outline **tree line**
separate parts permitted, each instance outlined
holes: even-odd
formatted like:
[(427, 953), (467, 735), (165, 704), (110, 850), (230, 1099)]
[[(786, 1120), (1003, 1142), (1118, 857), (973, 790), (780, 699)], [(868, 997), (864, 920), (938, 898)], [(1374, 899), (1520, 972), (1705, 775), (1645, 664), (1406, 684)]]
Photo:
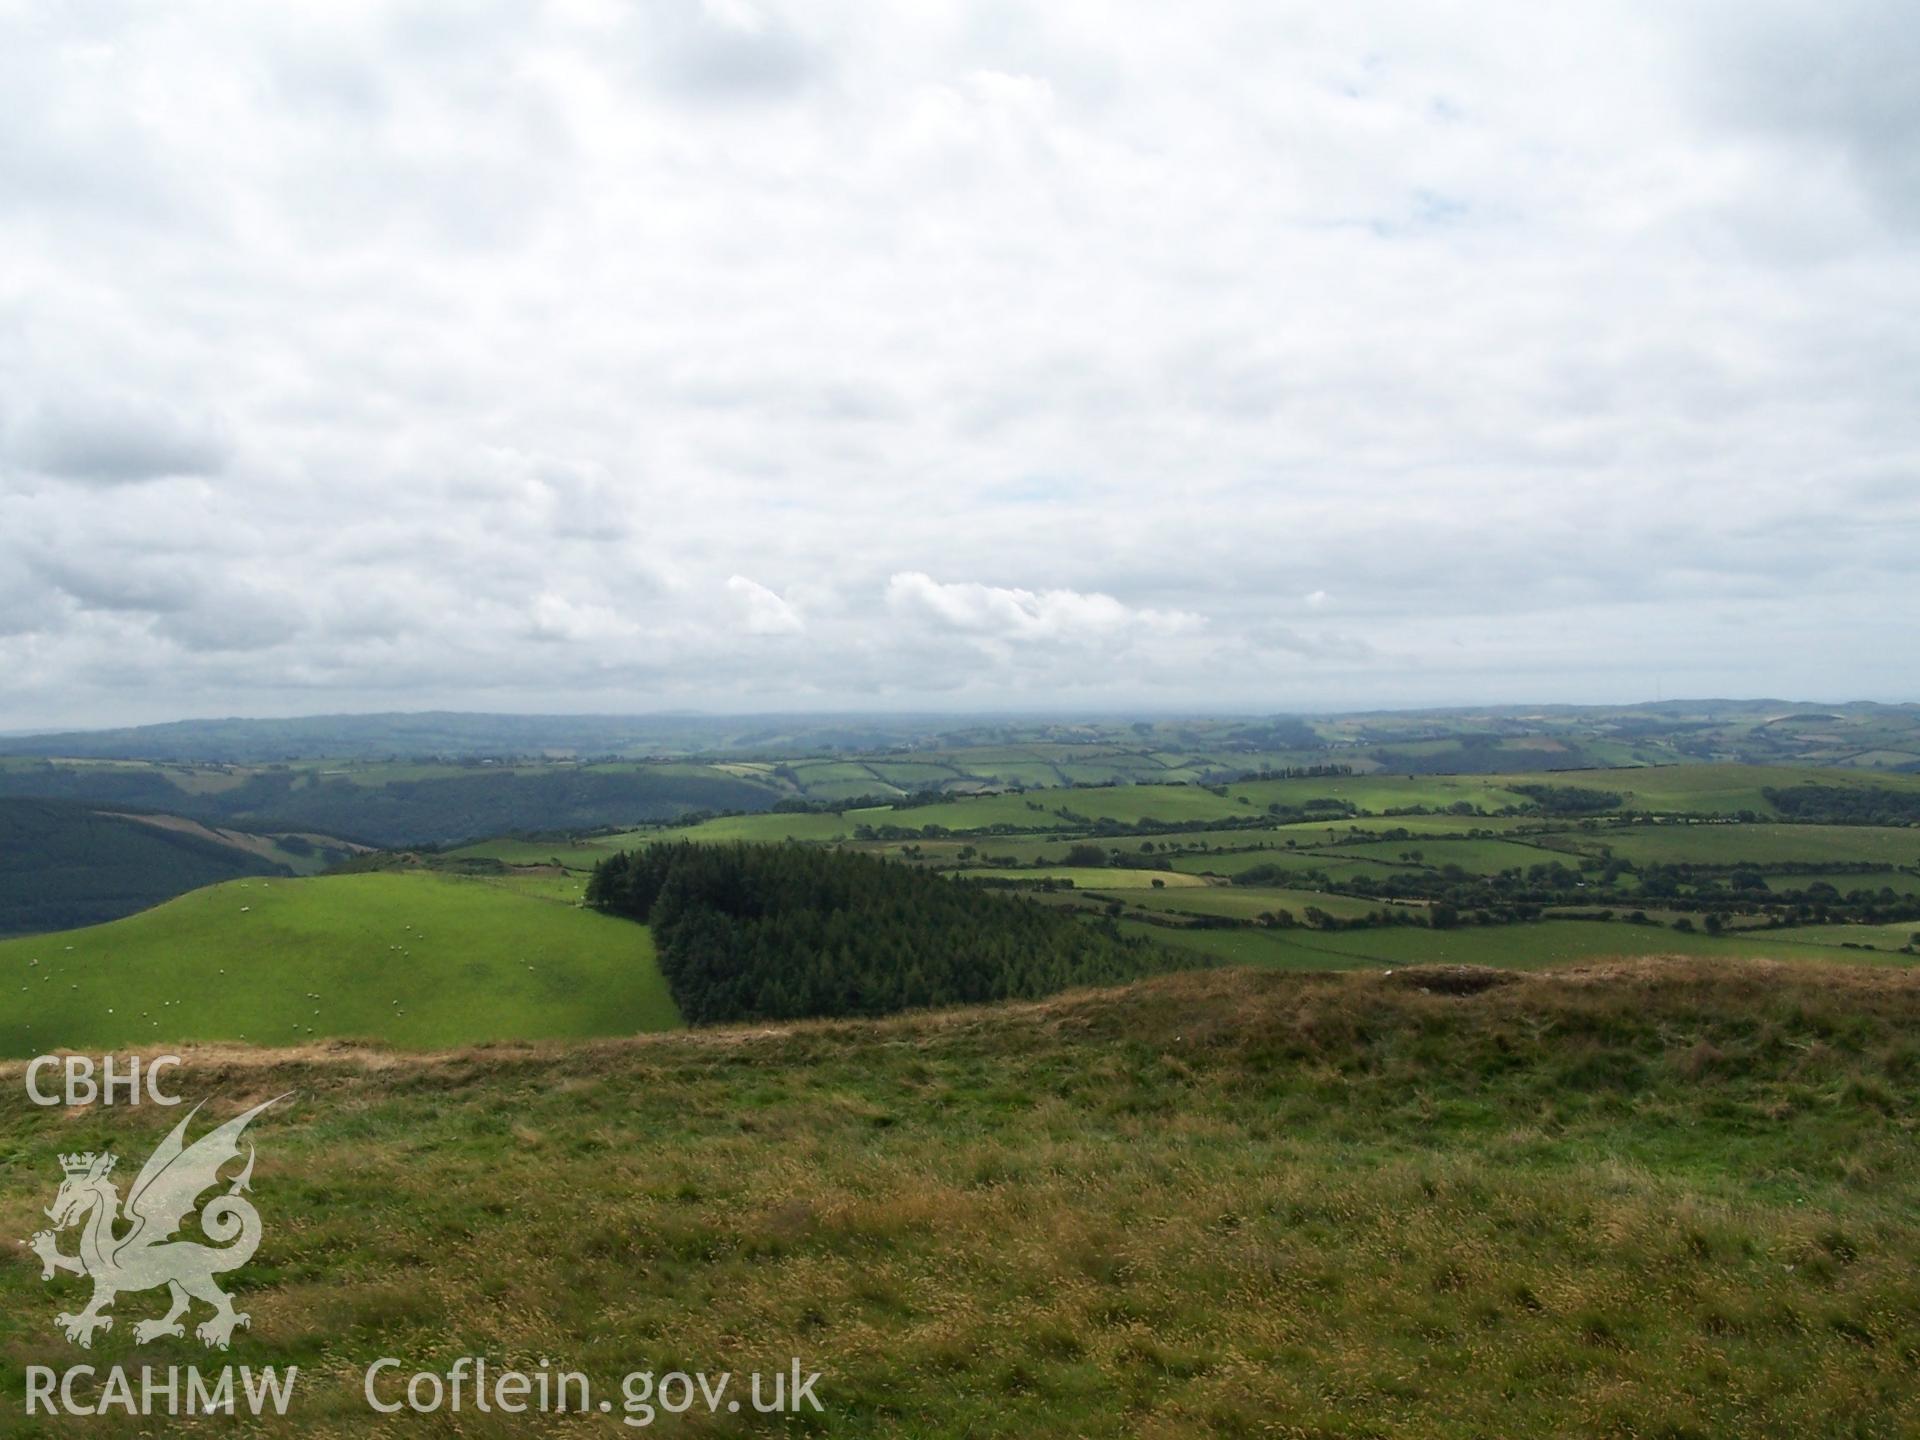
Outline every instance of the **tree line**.
[(1794, 822), (1886, 826), (1920, 825), (1920, 791), (1875, 787), (1847, 787), (1817, 783), (1808, 783), (1784, 787), (1766, 787), (1762, 793), (1782, 817)]

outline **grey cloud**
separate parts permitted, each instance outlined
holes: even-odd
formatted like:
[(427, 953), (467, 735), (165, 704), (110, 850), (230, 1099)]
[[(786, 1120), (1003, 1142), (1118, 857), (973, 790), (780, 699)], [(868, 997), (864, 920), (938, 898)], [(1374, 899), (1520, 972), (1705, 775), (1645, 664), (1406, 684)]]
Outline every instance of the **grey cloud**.
[(207, 416), (187, 414), (161, 404), (131, 398), (77, 396), (46, 401), (27, 411), (11, 428), (7, 448), (18, 464), (53, 477), (111, 485), (178, 476), (213, 475), (225, 468), (232, 451), (222, 426)]
[(213, 588), (202, 593), (191, 606), (163, 613), (154, 624), (154, 633), (174, 641), (190, 652), (250, 652), (278, 645), (301, 634), (305, 621), (299, 606), (289, 597), (258, 586), (239, 584)]
[(1703, 10), (1699, 39), (1702, 66), (1714, 77), (1714, 93), (1731, 118), (1839, 153), (1887, 214), (1905, 227), (1920, 224), (1920, 32), (1912, 7), (1901, 0), (1828, 0), (1812, 5), (1770, 0), (1760, 4), (1719, 5)]
[(725, 102), (776, 99), (794, 96), (819, 78), (825, 60), (779, 14), (746, 0), (663, 0), (648, 9), (649, 24), (641, 36), (649, 72), (666, 91), (684, 97)]
[(190, 606), (202, 590), (187, 564), (155, 562), (136, 557), (66, 553), (38, 557), (34, 566), (38, 573), (84, 609), (157, 615), (178, 612)]

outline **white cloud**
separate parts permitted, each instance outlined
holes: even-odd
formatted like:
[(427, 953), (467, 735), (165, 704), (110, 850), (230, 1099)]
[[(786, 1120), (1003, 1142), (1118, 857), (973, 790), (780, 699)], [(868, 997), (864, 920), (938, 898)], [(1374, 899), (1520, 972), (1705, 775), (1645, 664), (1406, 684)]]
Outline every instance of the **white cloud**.
[(775, 592), (742, 575), (732, 575), (727, 582), (727, 588), (734, 601), (742, 625), (748, 633), (756, 635), (773, 635), (796, 634), (805, 628), (801, 617), (789, 603)]
[(1170, 635), (1201, 625), (1197, 615), (1132, 608), (1109, 595), (1056, 588), (1040, 592), (972, 583), (938, 583), (925, 573), (903, 572), (889, 578), (885, 602), (895, 614), (931, 621), (935, 626), (961, 633), (1017, 642), (1122, 640), (1136, 634)]
[(576, 601), (549, 591), (536, 597), (531, 607), (527, 632), (531, 638), (544, 642), (574, 642), (589, 644), (625, 639), (637, 634), (637, 626), (606, 605)]

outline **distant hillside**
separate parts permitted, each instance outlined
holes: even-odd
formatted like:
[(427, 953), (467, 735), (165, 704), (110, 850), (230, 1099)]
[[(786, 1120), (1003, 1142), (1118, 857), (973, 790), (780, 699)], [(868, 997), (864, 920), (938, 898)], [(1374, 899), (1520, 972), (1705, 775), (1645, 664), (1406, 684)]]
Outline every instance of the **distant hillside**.
[(335, 776), (322, 770), (277, 768), (210, 776), (142, 765), (64, 764), (34, 760), (0, 766), (0, 794), (69, 801), (95, 808), (163, 810), (207, 823), (259, 831), (316, 831), (373, 846), (438, 844), (511, 831), (578, 829), (672, 819), (692, 810), (766, 810), (779, 795), (765, 784), (702, 768), (681, 766), (535, 767), (523, 773), (502, 766), (409, 778), (406, 774)]
[(1533, 776), (1580, 770), (1746, 764), (1819, 768), (1832, 775), (1920, 773), (1920, 706), (1705, 700), (1618, 707), (1513, 707), (1310, 716), (1121, 717), (813, 716), (524, 716), (444, 713), (189, 721), (121, 730), (19, 738), (0, 742), (0, 794), (76, 801), (98, 809), (161, 810), (217, 826), (263, 832), (316, 831), (382, 847), (454, 844), (493, 835), (628, 827), (690, 814), (913, 803), (928, 797), (1093, 786), (1216, 786), (1272, 774)]
[(23, 934), (95, 924), (129, 915), (191, 890), (242, 876), (291, 876), (291, 866), (201, 831), (164, 828), (129, 817), (101, 814), (78, 804), (0, 797), (0, 934)]
[(878, 757), (1012, 747), (1122, 748), (1178, 763), (1176, 755), (1238, 756), (1243, 768), (1327, 760), (1406, 773), (1471, 773), (1702, 761), (1811, 764), (1877, 770), (1920, 770), (1920, 705), (1855, 702), (1832, 705), (1778, 699), (1698, 699), (1615, 706), (1503, 705), (1468, 708), (1318, 714), (1061, 715), (841, 714), (571, 716), (436, 712), (187, 720), (144, 726), (0, 738), (0, 755), (255, 766), (325, 759), (341, 761), (706, 757), (790, 759), (822, 755)]
[(796, 753), (852, 749), (882, 749), (955, 727), (952, 717), (718, 716), (684, 715), (624, 716), (513, 715), (445, 711), (271, 718), (196, 719), (114, 729), (31, 735), (0, 741), (0, 751), (20, 755), (258, 764), (313, 758), (364, 759), (420, 757), (656, 756), (747, 752)]

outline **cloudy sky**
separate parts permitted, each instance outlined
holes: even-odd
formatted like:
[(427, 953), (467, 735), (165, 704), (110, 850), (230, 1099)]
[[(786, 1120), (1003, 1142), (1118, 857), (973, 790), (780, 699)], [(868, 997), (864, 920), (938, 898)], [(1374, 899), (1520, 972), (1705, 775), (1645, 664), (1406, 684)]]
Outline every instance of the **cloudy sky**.
[(1256, 708), (1733, 695), (1920, 699), (1920, 12), (1900, 0), (1712, 3), (871, 3), (698, 0), (133, 6), (0, 0), (0, 728), (367, 709)]

